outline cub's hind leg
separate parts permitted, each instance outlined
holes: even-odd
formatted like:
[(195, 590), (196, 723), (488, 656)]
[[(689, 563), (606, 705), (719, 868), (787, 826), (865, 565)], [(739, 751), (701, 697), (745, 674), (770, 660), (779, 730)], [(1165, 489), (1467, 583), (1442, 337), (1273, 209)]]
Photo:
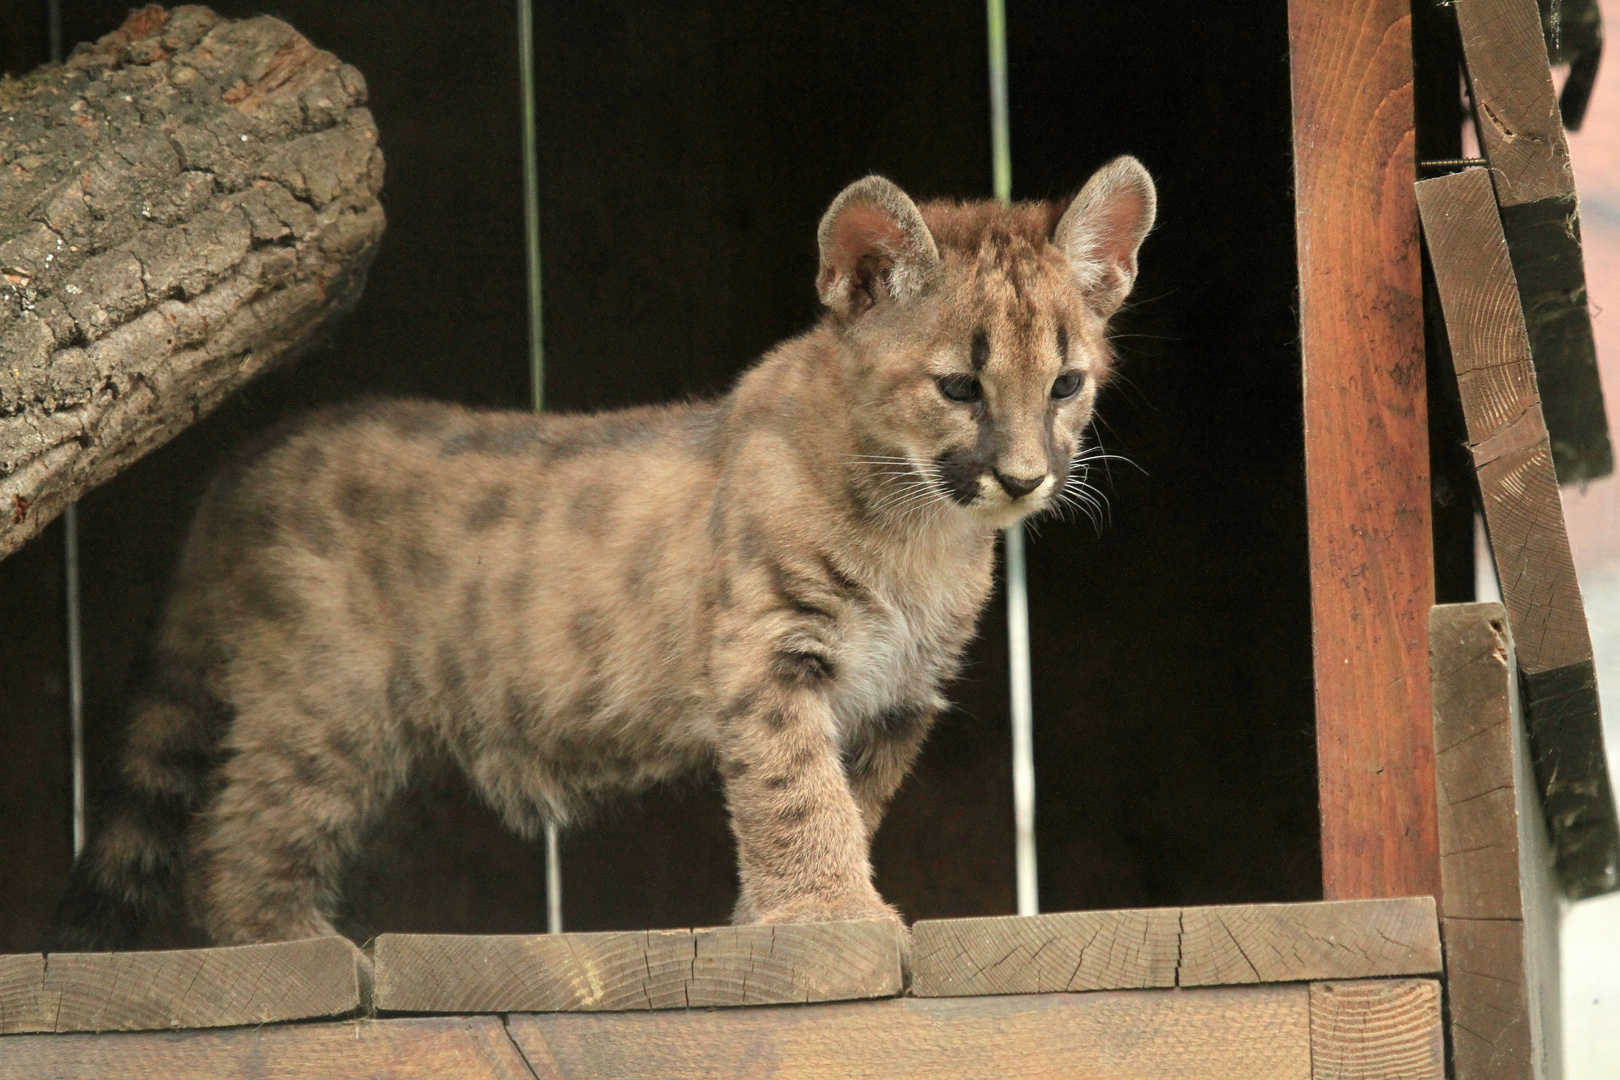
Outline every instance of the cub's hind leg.
[(194, 831), (189, 890), (194, 913), (216, 944), (233, 944), (294, 939), (335, 933), (331, 920), (338, 904), (340, 878), (366, 831), (401, 784), (409, 765), (399, 735), (347, 697), (345, 707), (316, 708), (297, 690), (261, 703), (240, 713), (221, 772), (219, 792)]

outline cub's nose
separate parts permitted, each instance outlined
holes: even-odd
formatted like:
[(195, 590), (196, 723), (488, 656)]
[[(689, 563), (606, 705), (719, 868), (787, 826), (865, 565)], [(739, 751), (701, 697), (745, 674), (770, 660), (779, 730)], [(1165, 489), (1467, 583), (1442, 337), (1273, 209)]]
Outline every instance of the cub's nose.
[(1016, 499), (1028, 494), (1040, 487), (1047, 477), (1043, 475), (1031, 478), (1021, 478), (1009, 476), (994, 470), (995, 479), (1011, 498)]

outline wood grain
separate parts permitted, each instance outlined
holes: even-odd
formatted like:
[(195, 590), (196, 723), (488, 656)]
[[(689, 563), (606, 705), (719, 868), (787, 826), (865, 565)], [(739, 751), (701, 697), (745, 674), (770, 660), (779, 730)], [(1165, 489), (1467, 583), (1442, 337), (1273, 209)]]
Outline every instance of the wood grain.
[(330, 937), (287, 942), (218, 948), (144, 952), (26, 955), (0, 958), (0, 1034), (26, 1032), (118, 1031), (231, 1026), (352, 1013), (362, 1005), (359, 966), (365, 957), (346, 938)]
[(1619, 887), (1620, 837), (1603, 749), (1590, 638), (1563, 521), (1562, 509), (1515, 279), (1489, 176), (1482, 168), (1417, 183), (1418, 200), (1443, 311), (1499, 579), (1524, 687), (1535, 772), (1563, 887), (1573, 897), (1596, 895)]
[(1537, 0), (1455, 0), (1454, 8), (1461, 37), (1481, 147), (1490, 165), (1529, 339), (1541, 384), (1542, 405), (1559, 482), (1567, 484), (1599, 478), (1613, 472), (1613, 456), (1591, 323), (1573, 177)]
[(225, 1077), (250, 1077), (254, 1080), (376, 1080), (533, 1080), (534, 1075), (496, 1017), (369, 1020), (196, 1032), (89, 1035), (24, 1035), (0, 1039), (0, 1080), (213, 1080)]
[(1516, 670), (1506, 610), (1499, 604), (1437, 605), (1431, 617), (1445, 940), (1449, 981), (1451, 1030), (1456, 1080), (1529, 1080), (1558, 1075), (1558, 913), (1551, 860), (1518, 703)]
[(1176, 981), (1180, 912), (1166, 908), (919, 921), (912, 927), (912, 994), (929, 997), (1173, 987)]
[(1442, 969), (1438, 921), (1432, 896), (1399, 899), (1185, 908), (1182, 914), (1181, 957), (1178, 986), (1193, 986), (1351, 978), (1439, 973)]
[(1080, 912), (1032, 916), (919, 921), (913, 928), (911, 993), (920, 997), (1227, 985), (1437, 973), (1441, 970), (1439, 930), (1432, 897), (1383, 900)]
[(831, 1001), (896, 995), (903, 989), (901, 958), (903, 927), (893, 919), (853, 922), (660, 931), (502, 936), (384, 934), (373, 944), (375, 1005), (385, 1011), (464, 1012), (654, 1009)]
[(1310, 1034), (1313, 1080), (1445, 1080), (1439, 984), (1431, 980), (1394, 980), (1386, 981), (1314, 983), (1310, 988)]
[(1417, 216), (1410, 186), (1415, 175), (1410, 17), (1408, 0), (1289, 0), (1289, 17), (1308, 510), (1324, 892), (1328, 900), (1434, 894), (1438, 889), (1427, 652), (1427, 614), (1434, 598), (1424, 353)]
[(1552, 197), (1573, 195), (1575, 187), (1536, 0), (1454, 0), (1453, 6), (1462, 40), (1467, 72), (1475, 104), (1481, 146), (1496, 176), (1498, 196), (1503, 206), (1521, 205)]
[(986, 998), (912, 999), (767, 1009), (696, 1010), (652, 1013), (515, 1015), (507, 1020), (512, 1037), (543, 1080), (610, 1077), (621, 1080), (713, 1080), (724, 1076), (761, 1080), (909, 1080), (989, 1080), (993, 1078), (1119, 1080), (1218, 1078), (1222, 1080), (1303, 1080), (1310, 1075), (1308, 987), (1299, 985), (1186, 991), (1156, 990)]

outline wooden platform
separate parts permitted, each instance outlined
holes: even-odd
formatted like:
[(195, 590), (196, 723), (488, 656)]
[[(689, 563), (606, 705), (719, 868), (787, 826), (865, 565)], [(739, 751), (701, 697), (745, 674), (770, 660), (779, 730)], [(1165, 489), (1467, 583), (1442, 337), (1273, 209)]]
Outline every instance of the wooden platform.
[[(1433, 900), (1419, 899), (1098, 912), (920, 922), (910, 934), (910, 992), (904, 971), (908, 940), (898, 923), (876, 922), (545, 936), (383, 935), (364, 953), (342, 939), (172, 952), (0, 957), (0, 1032), (0, 1078), (245, 1077), (555, 1078), (878, 1077), (1298, 1078), (1443, 1077), (1439, 981), (1442, 960)], [(398, 1017), (397, 1012), (485, 1014)]]

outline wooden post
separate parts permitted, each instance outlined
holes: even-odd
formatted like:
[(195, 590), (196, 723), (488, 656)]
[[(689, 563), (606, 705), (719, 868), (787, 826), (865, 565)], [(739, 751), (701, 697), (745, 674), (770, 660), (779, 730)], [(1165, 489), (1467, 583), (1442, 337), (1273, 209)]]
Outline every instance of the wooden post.
[(1430, 713), (1427, 618), (1434, 594), (1418, 222), (1415, 201), (1413, 74), (1408, 0), (1289, 0), (1298, 257), (1324, 893), (1328, 900), (1438, 894), (1439, 882)]

